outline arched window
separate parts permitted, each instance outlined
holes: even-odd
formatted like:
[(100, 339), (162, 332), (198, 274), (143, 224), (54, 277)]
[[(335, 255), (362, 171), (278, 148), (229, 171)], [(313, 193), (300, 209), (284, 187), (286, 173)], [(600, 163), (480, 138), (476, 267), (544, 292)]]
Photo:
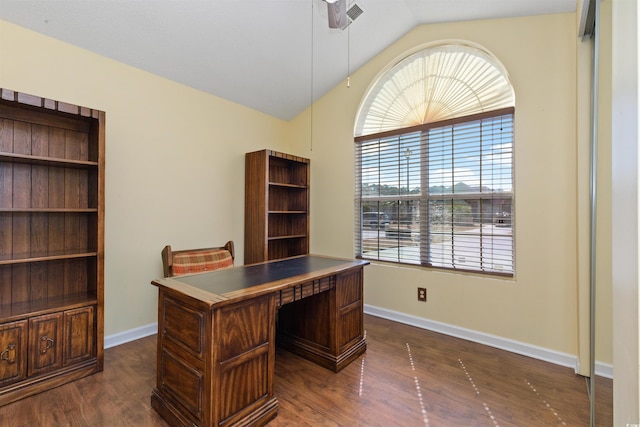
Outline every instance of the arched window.
[(373, 84), (361, 104), (355, 125), (356, 165), (356, 256), (368, 259), (510, 275), (514, 273), (513, 234), (513, 122), (515, 98), (507, 73), (497, 59), (483, 49), (468, 44), (452, 43), (429, 47), (408, 56), (385, 71)]

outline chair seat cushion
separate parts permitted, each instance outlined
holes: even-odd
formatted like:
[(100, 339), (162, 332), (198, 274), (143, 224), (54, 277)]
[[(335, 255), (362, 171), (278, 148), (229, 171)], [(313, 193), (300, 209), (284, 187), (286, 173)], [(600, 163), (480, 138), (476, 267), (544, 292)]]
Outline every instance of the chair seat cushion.
[(206, 251), (192, 251), (182, 252), (178, 254), (174, 254), (172, 270), (174, 275), (178, 275), (216, 270), (233, 266), (234, 261), (229, 251), (221, 249)]

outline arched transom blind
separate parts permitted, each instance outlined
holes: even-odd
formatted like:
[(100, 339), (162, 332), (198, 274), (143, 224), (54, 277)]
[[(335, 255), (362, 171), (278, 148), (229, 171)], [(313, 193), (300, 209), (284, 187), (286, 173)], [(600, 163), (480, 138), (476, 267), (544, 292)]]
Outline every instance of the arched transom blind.
[(461, 44), (447, 44), (428, 48), (409, 56), (401, 61), (384, 74), (373, 86), (361, 106), (355, 128), (355, 136), (369, 135), (381, 132), (471, 115), (483, 112), (514, 106), (515, 102), (513, 89), (505, 72), (491, 55), (477, 48)]

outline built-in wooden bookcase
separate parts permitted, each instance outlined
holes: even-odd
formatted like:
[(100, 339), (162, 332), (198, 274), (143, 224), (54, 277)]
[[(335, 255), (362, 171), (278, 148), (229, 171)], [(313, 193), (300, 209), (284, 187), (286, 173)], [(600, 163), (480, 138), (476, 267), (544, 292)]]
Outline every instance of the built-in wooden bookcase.
[(246, 153), (245, 164), (245, 242), (244, 263), (249, 264), (307, 254), (309, 250), (309, 188), (310, 166), (309, 159), (268, 150)]
[(0, 88), (0, 405), (8, 403), (102, 370), (103, 364), (104, 168), (105, 120), (104, 112)]

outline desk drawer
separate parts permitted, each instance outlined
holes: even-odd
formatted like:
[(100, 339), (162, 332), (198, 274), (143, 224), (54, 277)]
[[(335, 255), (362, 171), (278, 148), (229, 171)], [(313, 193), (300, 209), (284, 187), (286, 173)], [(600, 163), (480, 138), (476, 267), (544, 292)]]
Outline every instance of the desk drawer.
[(179, 403), (179, 405), (187, 409), (189, 414), (197, 420), (202, 422), (205, 401), (204, 397), (205, 391), (205, 376), (203, 372), (191, 365), (179, 355), (173, 352), (168, 348), (163, 348), (160, 353), (158, 371), (158, 388), (166, 398)]
[(276, 297), (277, 306), (281, 306), (331, 289), (335, 287), (335, 276), (330, 276), (293, 286), (280, 291)]
[(206, 315), (204, 312), (189, 306), (180, 301), (164, 295), (161, 301), (162, 307), (161, 332), (164, 345), (171, 343), (200, 360), (204, 360), (205, 348), (205, 325)]

